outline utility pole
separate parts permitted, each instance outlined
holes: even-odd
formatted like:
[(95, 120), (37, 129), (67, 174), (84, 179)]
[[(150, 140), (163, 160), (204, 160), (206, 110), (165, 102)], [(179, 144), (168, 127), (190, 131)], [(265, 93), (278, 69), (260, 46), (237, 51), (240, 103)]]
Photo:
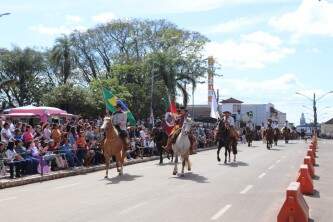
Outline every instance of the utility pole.
[(314, 128), (317, 132), (317, 110), (316, 103), (317, 103), (316, 99), (316, 95), (314, 92), (313, 99), (313, 105), (314, 119)]

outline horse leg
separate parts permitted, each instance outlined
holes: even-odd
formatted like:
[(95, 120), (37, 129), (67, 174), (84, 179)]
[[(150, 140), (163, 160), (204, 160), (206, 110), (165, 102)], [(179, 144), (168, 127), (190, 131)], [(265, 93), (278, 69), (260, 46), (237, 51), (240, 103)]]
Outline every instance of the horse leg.
[(184, 171), (186, 160), (186, 159), (184, 156), (182, 159), (182, 167), (181, 176), (184, 176)]
[(123, 171), (122, 173), (122, 163), (121, 152), (120, 152), (118, 153), (117, 153), (115, 157), (116, 157), (117, 171), (118, 173), (119, 171), (119, 175), (122, 175)]
[(219, 145), (218, 147), (217, 154), (217, 158), (218, 162), (221, 162), (220, 155), (219, 157), (220, 153), (220, 149), (221, 151), (222, 146)]
[(188, 169), (188, 171), (191, 171), (191, 163), (188, 155), (187, 159)]
[(160, 162), (159, 163), (160, 165), (163, 164), (163, 154), (162, 147), (159, 146), (159, 150)]
[(228, 153), (228, 158), (229, 156), (228, 162), (231, 162), (231, 148), (233, 147), (229, 146)]
[(109, 157), (105, 155), (104, 157), (105, 159), (106, 169), (106, 173), (105, 178), (108, 178), (108, 172), (110, 164), (110, 158)]
[(175, 159), (174, 168), (173, 175), (177, 175), (178, 169), (177, 170), (178, 160), (178, 154), (175, 154)]
[(227, 161), (227, 156), (228, 148), (229, 147), (225, 146), (225, 154), (224, 152), (225, 156), (225, 160), (224, 162), (226, 165)]

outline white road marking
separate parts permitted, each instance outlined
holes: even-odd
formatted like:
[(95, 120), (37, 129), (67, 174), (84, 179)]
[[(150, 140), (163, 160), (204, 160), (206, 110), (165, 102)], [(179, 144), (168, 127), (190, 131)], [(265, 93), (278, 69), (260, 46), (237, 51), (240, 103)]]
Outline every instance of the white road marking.
[(272, 165), (268, 168), (270, 170), (274, 168), (276, 166), (274, 164)]
[(276, 163), (282, 162), (281, 161), (281, 160), (277, 160)]
[(249, 185), (247, 186), (246, 187), (246, 188), (239, 193), (241, 194), (245, 194), (254, 187), (252, 186), (254, 185)]
[(259, 179), (263, 178), (266, 174), (267, 173), (263, 173), (258, 176)]
[(233, 205), (229, 204), (224, 207), (213, 216), (212, 215), (211, 220), (215, 221), (216, 220), (217, 220), (231, 208), (232, 206)]
[(121, 211), (120, 214), (125, 214), (133, 210), (143, 206), (147, 204), (147, 202), (142, 202), (138, 204), (130, 207)]
[(61, 186), (55, 187), (54, 189), (58, 190), (59, 189), (63, 189), (75, 186), (79, 185), (81, 183), (72, 183), (74, 184), (69, 184)]
[(9, 198), (0, 199), (0, 202), (6, 202), (4, 201), (14, 200), (18, 198), (16, 197), (7, 197)]

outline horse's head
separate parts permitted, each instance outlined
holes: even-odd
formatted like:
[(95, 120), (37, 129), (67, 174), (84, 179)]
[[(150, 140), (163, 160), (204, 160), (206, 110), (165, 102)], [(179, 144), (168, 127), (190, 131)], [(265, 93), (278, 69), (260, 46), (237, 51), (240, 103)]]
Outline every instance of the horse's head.
[(186, 118), (184, 121), (182, 129), (182, 133), (188, 134), (190, 131), (193, 124), (193, 122), (190, 118)]
[(99, 127), (103, 130), (105, 130), (111, 127), (112, 127), (112, 121), (110, 117), (105, 117), (103, 121), (103, 123), (101, 127)]

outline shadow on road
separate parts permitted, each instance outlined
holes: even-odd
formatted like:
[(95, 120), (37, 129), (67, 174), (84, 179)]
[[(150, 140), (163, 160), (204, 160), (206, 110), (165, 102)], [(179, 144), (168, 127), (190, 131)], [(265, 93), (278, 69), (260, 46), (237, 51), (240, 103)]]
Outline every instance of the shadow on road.
[(320, 192), (318, 190), (314, 189), (314, 191), (313, 195), (305, 195), (311, 198), (320, 198)]
[(121, 182), (124, 182), (133, 181), (137, 178), (144, 177), (141, 175), (135, 175), (125, 174), (121, 176), (119, 176), (119, 175), (115, 177), (104, 179), (108, 181), (109, 181), (108, 185), (113, 184), (117, 184)]
[(222, 163), (218, 164), (222, 166), (236, 167), (245, 166), (249, 166), (249, 164), (241, 161), (236, 161), (238, 162), (231, 162), (226, 164)]
[(199, 183), (209, 183), (207, 178), (198, 174), (190, 172), (189, 173), (185, 173), (184, 176), (180, 177), (182, 176), (171, 177), (168, 179), (173, 179), (184, 180), (191, 181)]
[(169, 162), (161, 164), (157, 163), (153, 165), (164, 167), (162, 166), (169, 166), (174, 165), (174, 162)]

